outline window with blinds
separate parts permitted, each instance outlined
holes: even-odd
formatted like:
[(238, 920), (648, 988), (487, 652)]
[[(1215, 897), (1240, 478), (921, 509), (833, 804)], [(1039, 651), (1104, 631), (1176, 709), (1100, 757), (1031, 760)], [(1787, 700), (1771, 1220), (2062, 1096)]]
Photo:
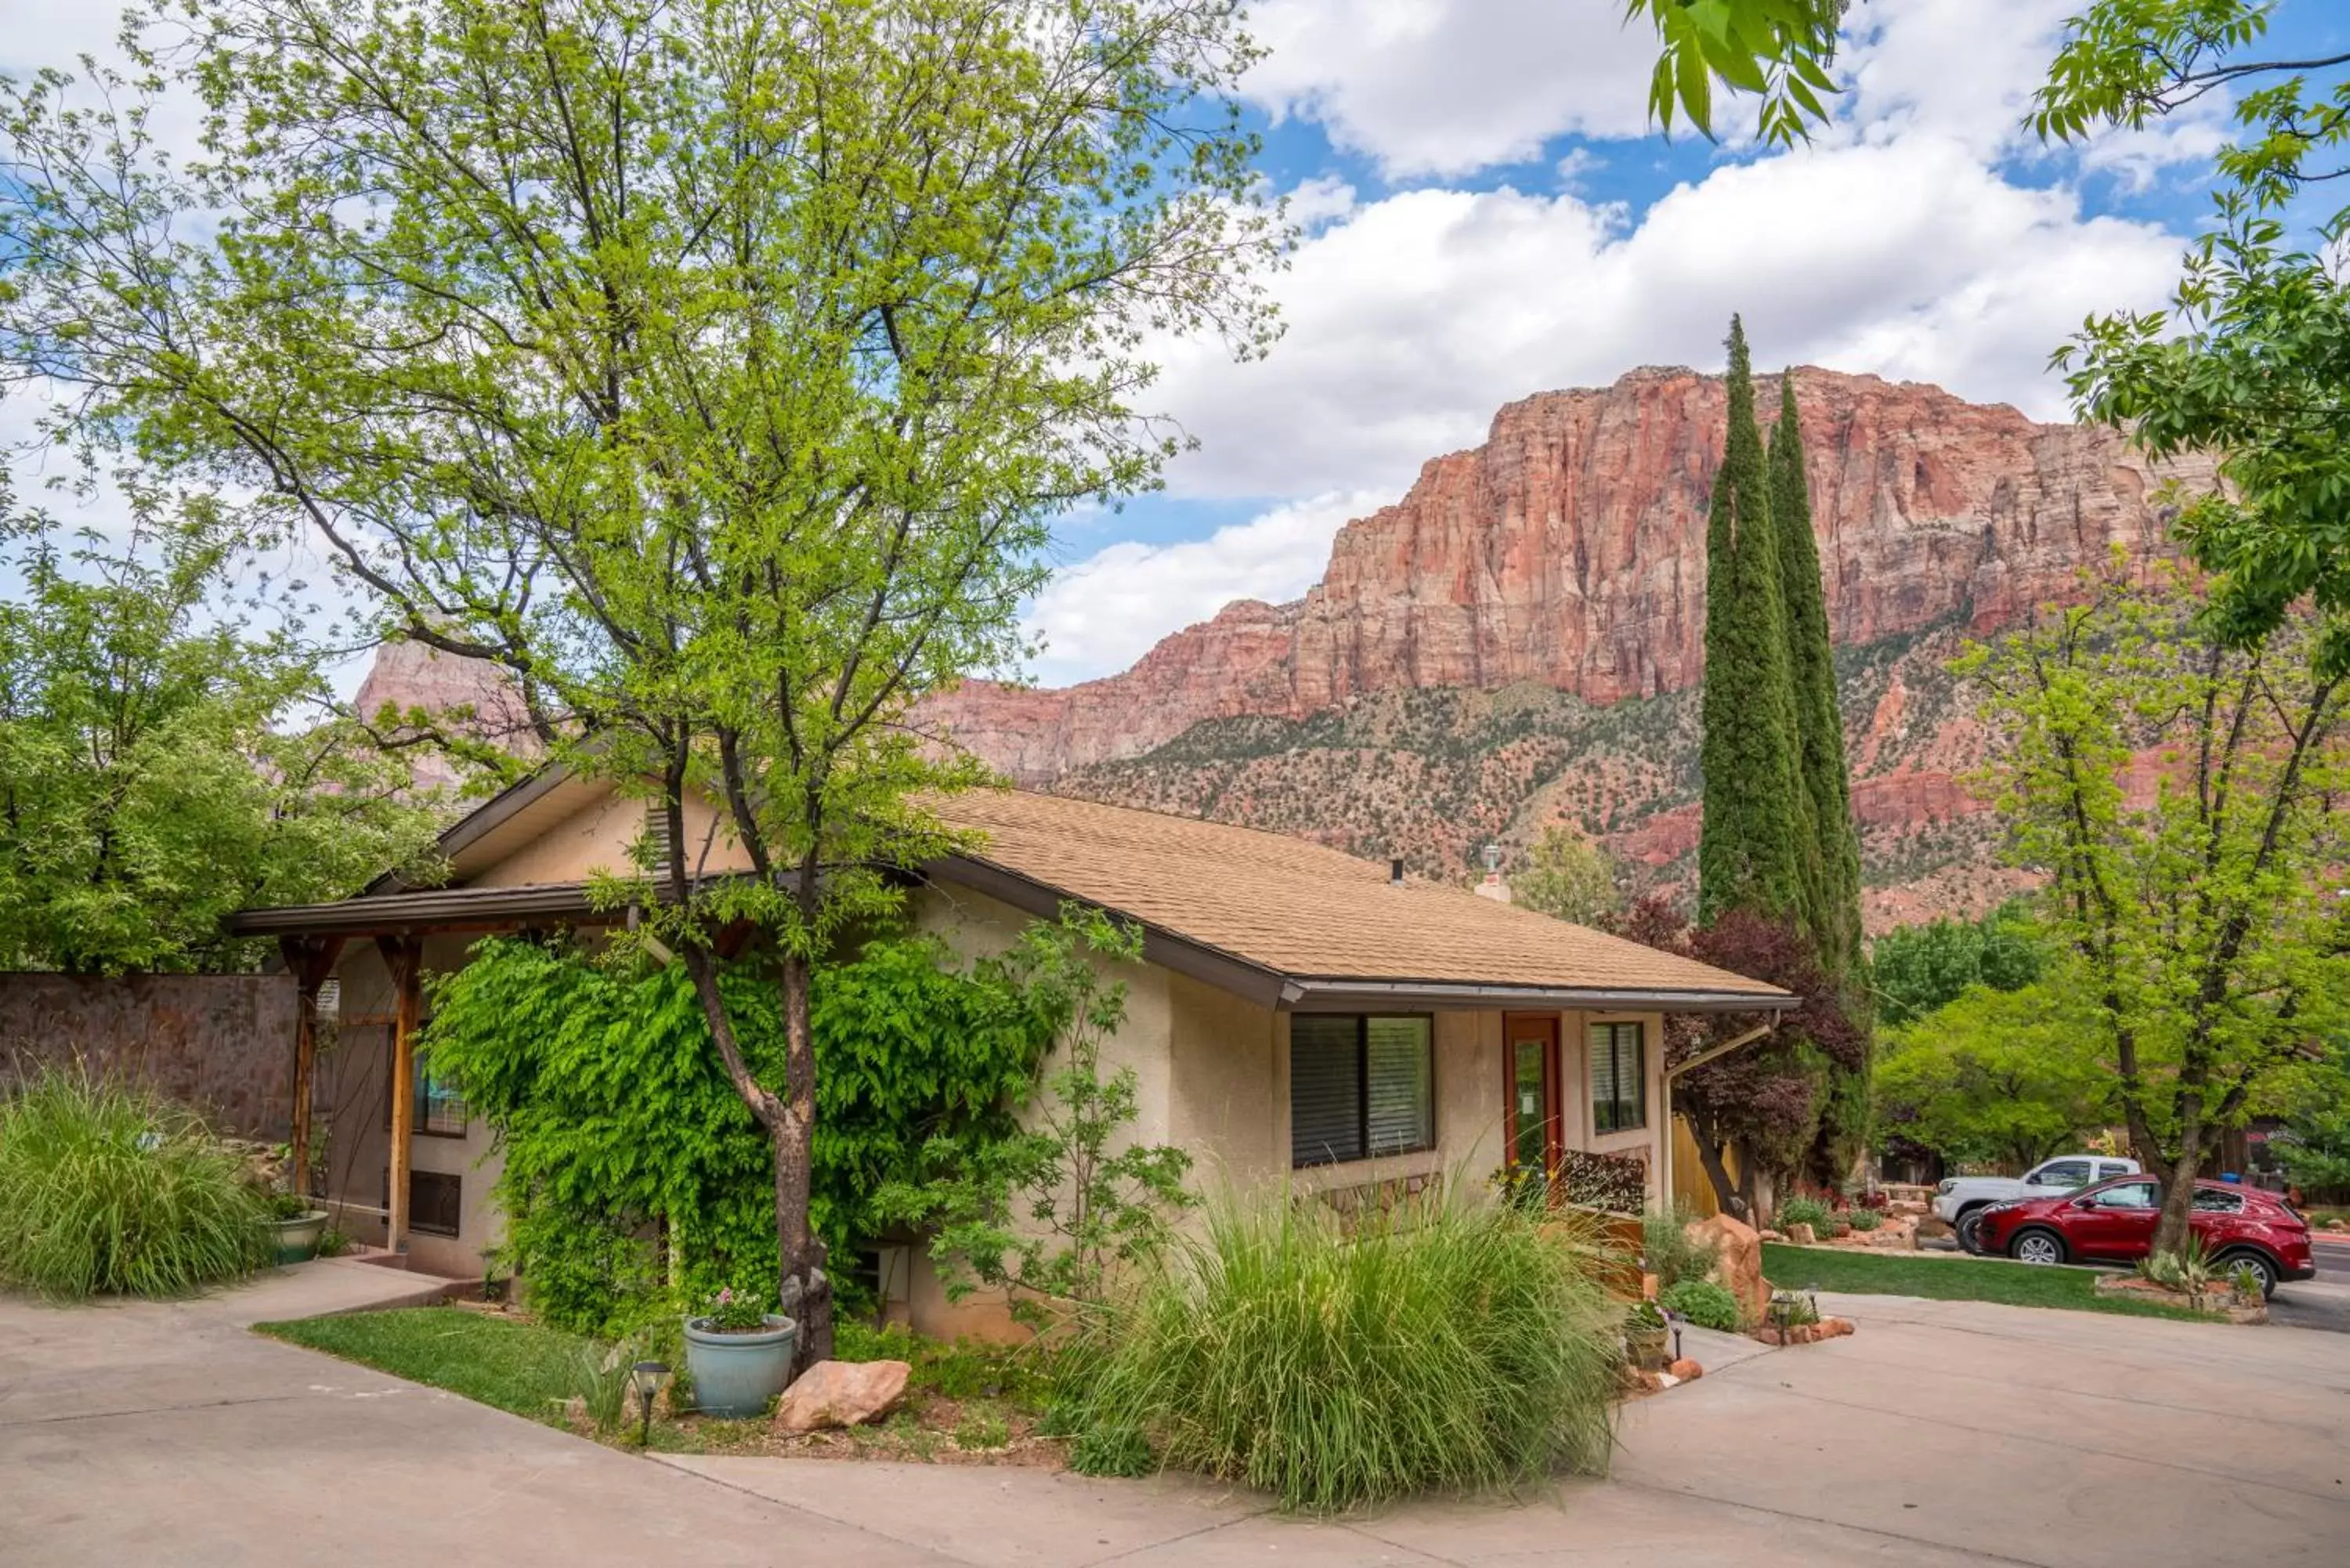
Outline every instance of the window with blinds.
[(1396, 1154), (1431, 1147), (1435, 1144), (1431, 1021), (1424, 1016), (1296, 1014), (1291, 1027), (1291, 1119), (1294, 1166), (1302, 1167)]
[(1593, 1127), (1602, 1133), (1635, 1130), (1645, 1127), (1645, 1050), (1641, 1023), (1591, 1023), (1588, 1033), (1593, 1099)]

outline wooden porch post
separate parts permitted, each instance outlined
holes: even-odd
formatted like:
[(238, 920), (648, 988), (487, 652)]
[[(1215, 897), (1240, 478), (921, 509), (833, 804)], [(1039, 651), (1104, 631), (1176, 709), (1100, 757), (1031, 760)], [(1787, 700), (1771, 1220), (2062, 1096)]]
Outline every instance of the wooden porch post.
[(326, 979), (330, 975), (343, 947), (343, 938), (300, 938), (288, 936), (280, 939), (281, 952), (298, 987), (292, 1093), (289, 1185), (294, 1192), (307, 1198), (316, 1050), (317, 998)]
[(421, 1009), (421, 938), (412, 937), (378, 937), (378, 945), (390, 971), (395, 995), (391, 1096), (391, 1130), (388, 1152), (387, 1247), (395, 1253), (405, 1252), (408, 1220), (411, 1149), (413, 1119), (414, 1039)]

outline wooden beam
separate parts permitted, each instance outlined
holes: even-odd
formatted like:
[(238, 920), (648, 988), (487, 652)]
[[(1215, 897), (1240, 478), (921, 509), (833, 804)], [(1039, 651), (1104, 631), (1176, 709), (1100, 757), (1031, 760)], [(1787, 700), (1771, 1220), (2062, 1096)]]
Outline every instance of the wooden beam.
[(388, 1158), (387, 1248), (396, 1254), (406, 1251), (415, 1068), (414, 1040), (421, 1012), (421, 940), (412, 937), (376, 939), (392, 979), (395, 999), (391, 1076), (391, 1129)]
[(342, 938), (286, 938), (281, 939), (281, 951), (298, 988), (292, 1092), (289, 1188), (296, 1193), (307, 1198), (315, 1077), (317, 1000), (324, 981), (331, 973), (344, 946)]

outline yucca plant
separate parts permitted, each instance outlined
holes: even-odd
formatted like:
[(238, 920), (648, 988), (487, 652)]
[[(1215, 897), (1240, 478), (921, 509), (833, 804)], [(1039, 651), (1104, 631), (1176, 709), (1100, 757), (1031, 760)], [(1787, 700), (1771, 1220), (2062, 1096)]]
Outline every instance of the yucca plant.
[(1227, 1197), (1211, 1205), (1201, 1231), (1180, 1241), (1099, 1323), (1077, 1417), (1087, 1431), (1117, 1435), (1120, 1453), (1146, 1442), (1160, 1463), (1252, 1485), (1292, 1510), (1330, 1512), (1422, 1491), (1467, 1492), (1507, 1485), (1559, 1469), (1602, 1472), (1612, 1450), (1622, 1308), (1607, 1298), (1586, 1239), (1503, 1203), (1479, 1202), (1457, 1181), (1390, 1214), (1363, 1216), (1350, 1231), (1315, 1197)]
[(108, 1082), (78, 1068), (41, 1068), (0, 1095), (0, 1284), (67, 1300), (105, 1293), (170, 1297), (244, 1275), (266, 1262), (265, 1197), (250, 1181), (243, 1159), (214, 1138), (198, 1116), (143, 1088)]

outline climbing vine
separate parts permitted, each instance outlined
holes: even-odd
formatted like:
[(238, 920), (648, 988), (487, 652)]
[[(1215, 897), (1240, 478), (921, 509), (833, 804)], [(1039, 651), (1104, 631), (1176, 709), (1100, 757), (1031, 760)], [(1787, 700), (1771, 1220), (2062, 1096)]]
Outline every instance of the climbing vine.
[[(557, 1326), (607, 1334), (726, 1285), (773, 1298), (777, 1283), (770, 1143), (725, 1078), (691, 982), (680, 965), (610, 967), (569, 940), (494, 939), (479, 944), (467, 966), (436, 979), (422, 1049), (433, 1073), (452, 1081), (495, 1131), (504, 1165), (495, 1188), (507, 1226), (500, 1258), (525, 1278), (535, 1309)], [(1008, 1137), (1065, 1005), (1009, 957), (960, 964), (935, 938), (901, 936), (871, 941), (852, 958), (819, 969), (812, 1000), (818, 1100), (810, 1218), (838, 1264), (885, 1228), (870, 1198), (949, 1150), (980, 1151)], [(721, 980), (754, 1071), (781, 1074), (785, 1041), (774, 990), (745, 960)]]

